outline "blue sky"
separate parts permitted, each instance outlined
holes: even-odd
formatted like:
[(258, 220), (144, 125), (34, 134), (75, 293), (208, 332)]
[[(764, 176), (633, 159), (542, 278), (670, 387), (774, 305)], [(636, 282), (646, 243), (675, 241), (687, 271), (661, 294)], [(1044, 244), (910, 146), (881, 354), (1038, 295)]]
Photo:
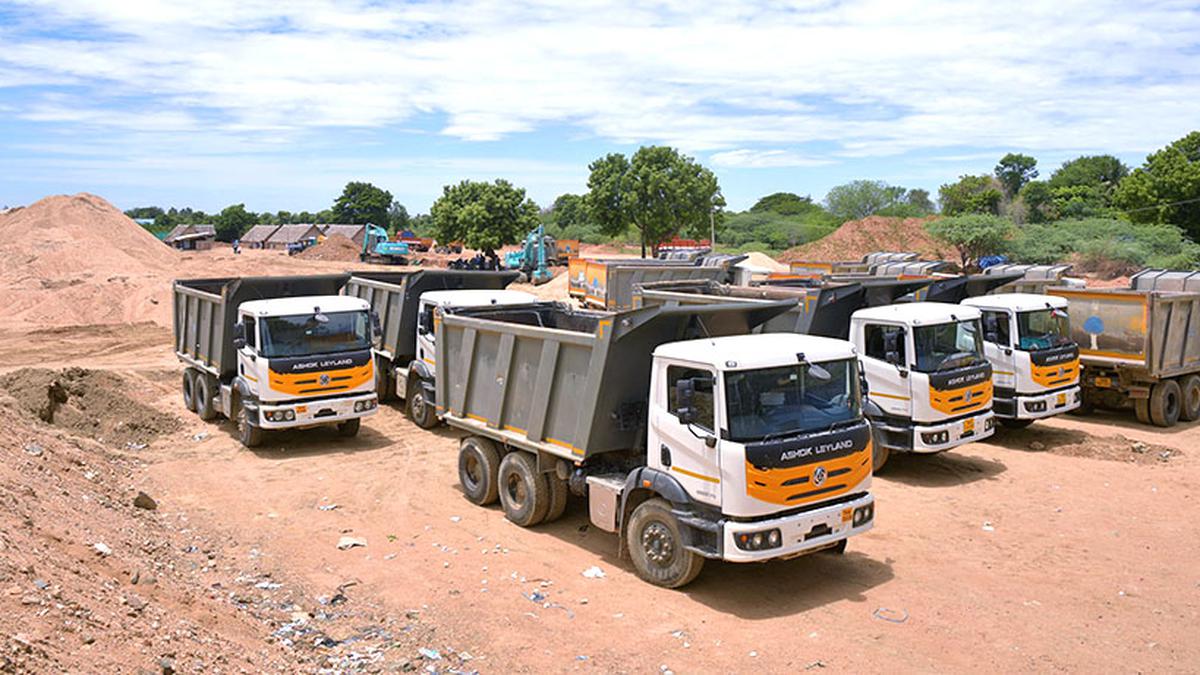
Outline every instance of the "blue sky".
[(588, 162), (608, 152), (631, 152), (643, 144), (671, 144), (694, 156), (717, 173), (731, 209), (746, 208), (761, 196), (782, 189), (821, 198), (831, 186), (861, 177), (932, 190), (961, 174), (985, 172), (1008, 150), (1034, 154), (1045, 176), (1066, 158), (1107, 151), (1136, 166), (1146, 154), (1200, 127), (1200, 10), (1194, 2), (855, 2), (637, 3), (621, 6), (590, 0), (427, 2), (200, 0), (189, 2), (106, 0), (0, 0), (0, 205), (23, 204), (53, 193), (95, 192), (124, 208), (140, 205), (190, 205), (212, 211), (240, 201), (253, 210), (318, 210), (329, 206), (347, 180), (368, 180), (389, 190), (414, 213), (426, 211), (445, 184), (463, 179), (507, 178), (545, 206), (558, 194), (585, 190)]

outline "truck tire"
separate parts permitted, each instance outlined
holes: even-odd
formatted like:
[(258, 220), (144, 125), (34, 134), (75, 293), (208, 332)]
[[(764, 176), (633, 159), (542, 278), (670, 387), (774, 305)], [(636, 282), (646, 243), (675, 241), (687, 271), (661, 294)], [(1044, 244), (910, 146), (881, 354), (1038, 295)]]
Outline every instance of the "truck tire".
[(626, 541), (636, 572), (640, 578), (650, 583), (667, 588), (679, 588), (691, 582), (700, 572), (704, 563), (704, 558), (685, 548), (680, 525), (672, 513), (669, 503), (660, 498), (652, 498), (642, 503), (634, 510), (625, 532)]
[(355, 418), (337, 424), (337, 432), (340, 436), (349, 438), (357, 435), (361, 426), (361, 418)]
[(1180, 381), (1181, 395), (1181, 406), (1179, 419), (1188, 422), (1195, 421), (1200, 418), (1200, 375), (1190, 375), (1185, 377)]
[(381, 358), (377, 358), (374, 363), (375, 369), (375, 388), (379, 403), (383, 403), (391, 400), (394, 393), (394, 379), (388, 360)]
[(1173, 380), (1164, 380), (1154, 384), (1149, 401), (1150, 417), (1154, 425), (1162, 427), (1169, 427), (1175, 425), (1179, 419), (1182, 405), (1182, 394), (1178, 383)]
[(550, 489), (546, 476), (536, 471), (536, 461), (532, 455), (523, 451), (509, 452), (501, 461), (498, 474), (498, 483), (500, 502), (507, 518), (516, 525), (523, 527), (531, 527), (543, 521), (550, 506)]
[(196, 411), (196, 399), (195, 395), (196, 379), (196, 371), (190, 368), (188, 368), (183, 371), (181, 388), (182, 390), (183, 402), (187, 410), (194, 412)]
[(550, 489), (550, 505), (546, 516), (542, 523), (554, 522), (562, 517), (565, 512), (567, 506), (569, 493), (569, 487), (567, 481), (563, 480), (552, 474), (544, 474)]
[(1151, 424), (1149, 399), (1133, 399), (1133, 403), (1136, 419), (1143, 424)]
[(881, 440), (881, 434), (876, 433), (874, 426), (871, 426), (872, 456), (872, 473), (875, 474), (880, 472), (886, 464), (890, 456), (890, 449), (885, 446)]
[(239, 397), (234, 403), (236, 407), (236, 422), (238, 430), (239, 440), (244, 447), (253, 448), (260, 446), (263, 440), (264, 432), (262, 428), (249, 423), (249, 413)]
[(1029, 419), (999, 418), (996, 419), (1005, 427), (1011, 429), (1022, 429), (1031, 425), (1036, 420)]
[(406, 399), (406, 405), (409, 416), (416, 425), (423, 429), (431, 429), (437, 426), (439, 422), (434, 405), (428, 401), (424, 387), (424, 380), (419, 377), (413, 377), (410, 382)]
[(215, 379), (206, 374), (198, 373), (195, 379), (193, 393), (195, 409), (201, 420), (209, 421), (217, 417), (217, 413), (214, 407), (214, 400), (218, 385)]
[(460, 443), (458, 466), (460, 484), (467, 499), (473, 503), (482, 506), (492, 504), (499, 498), (498, 479), (501, 460), (494, 443), (488, 439), (476, 436), (469, 436)]

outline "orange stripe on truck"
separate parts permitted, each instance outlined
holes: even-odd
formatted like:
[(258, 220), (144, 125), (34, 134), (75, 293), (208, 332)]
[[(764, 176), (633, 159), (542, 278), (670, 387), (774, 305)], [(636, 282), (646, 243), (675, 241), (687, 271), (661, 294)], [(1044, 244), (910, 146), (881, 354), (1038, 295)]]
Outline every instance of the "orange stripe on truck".
[[(346, 391), (355, 389), (373, 378), (373, 364), (369, 361), (361, 367), (297, 374), (282, 374), (272, 370), (269, 371), (269, 385), (272, 390), (289, 395), (298, 396)], [(329, 379), (327, 383), (320, 382), (323, 375)]]
[[(745, 466), (747, 491), (748, 496), (768, 503), (791, 506), (827, 500), (848, 493), (869, 476), (871, 471), (873, 445), (869, 441), (864, 448), (845, 457), (787, 468), (761, 469), (747, 461)], [(826, 477), (820, 486), (813, 483), (813, 475), (819, 466), (825, 469)]]

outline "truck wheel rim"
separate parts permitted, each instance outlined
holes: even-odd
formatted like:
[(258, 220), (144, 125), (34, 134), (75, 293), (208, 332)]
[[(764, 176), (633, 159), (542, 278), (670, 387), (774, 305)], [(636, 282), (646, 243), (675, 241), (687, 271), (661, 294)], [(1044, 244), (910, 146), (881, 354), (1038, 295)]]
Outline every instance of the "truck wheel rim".
[(412, 401), (412, 409), (414, 418), (423, 419), (425, 414), (425, 404), (423, 394), (418, 393), (414, 393)]
[(641, 538), (644, 551), (648, 559), (655, 564), (662, 567), (666, 567), (674, 556), (674, 539), (669, 529), (663, 524), (659, 522), (653, 522), (643, 529)]
[(518, 510), (522, 509), (525, 502), (526, 496), (526, 489), (524, 483), (518, 475), (514, 473), (510, 474), (506, 482), (506, 491), (508, 495), (510, 503)]
[(474, 489), (479, 486), (482, 481), (482, 473), (478, 459), (472, 455), (468, 455), (465, 459), (464, 476), (468, 489)]

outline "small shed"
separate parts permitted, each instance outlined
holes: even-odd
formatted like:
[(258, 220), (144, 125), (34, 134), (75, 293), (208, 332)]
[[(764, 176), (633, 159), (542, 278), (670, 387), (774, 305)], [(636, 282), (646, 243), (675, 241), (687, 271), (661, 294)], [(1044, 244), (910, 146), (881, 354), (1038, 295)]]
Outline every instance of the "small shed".
[(211, 249), (215, 240), (215, 226), (210, 224), (196, 224), (192, 225), (178, 225), (169, 232), (163, 241), (177, 250), (206, 250)]
[(254, 226), (249, 230), (240, 238), (239, 242), (242, 247), (249, 248), (264, 248), (267, 240), (278, 230), (280, 226), (269, 224), (259, 224)]
[(279, 250), (287, 250), (289, 244), (300, 242), (308, 239), (320, 237), (323, 233), (317, 225), (311, 224), (293, 224), (280, 226), (266, 241), (265, 248)]
[(324, 236), (330, 236), (337, 234), (343, 236), (351, 240), (357, 245), (361, 247), (365, 238), (366, 226), (359, 224), (328, 224), (321, 226)]

